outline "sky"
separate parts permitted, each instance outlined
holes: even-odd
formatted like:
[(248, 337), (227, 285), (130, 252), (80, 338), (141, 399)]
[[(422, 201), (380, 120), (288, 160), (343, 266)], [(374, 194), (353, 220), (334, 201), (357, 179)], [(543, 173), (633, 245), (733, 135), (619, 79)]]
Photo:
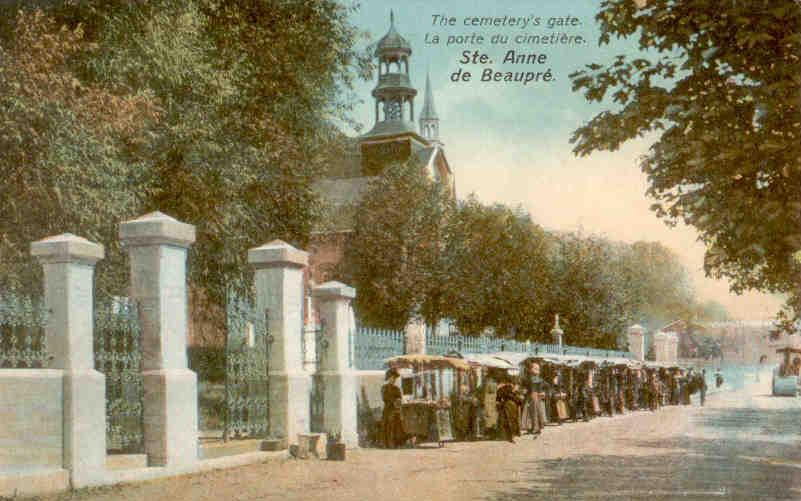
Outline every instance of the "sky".
[[(728, 281), (705, 278), (703, 270), (704, 245), (697, 241), (697, 231), (687, 226), (668, 227), (648, 209), (654, 201), (646, 196), (647, 180), (637, 165), (637, 159), (647, 152), (653, 138), (642, 138), (626, 144), (617, 152), (600, 152), (584, 158), (574, 156), (569, 141), (572, 132), (610, 104), (587, 103), (582, 94), (571, 91), (569, 74), (589, 63), (608, 61), (618, 54), (637, 51), (634, 43), (619, 40), (600, 48), (597, 43), (599, 30), (594, 19), (600, 0), (485, 0), (403, 1), (371, 0), (362, 3), (352, 15), (354, 24), (369, 33), (363, 45), (377, 41), (389, 28), (390, 9), (394, 10), (396, 30), (411, 43), (410, 73), (413, 85), (417, 88), (416, 113), (422, 108), (426, 71), (430, 73), (445, 151), (455, 175), (458, 197), (474, 193), (484, 202), (524, 206), (545, 229), (566, 231), (579, 230), (626, 242), (642, 240), (662, 242), (680, 256), (689, 271), (699, 300), (713, 299), (724, 305), (735, 319), (770, 319), (781, 305), (781, 298), (754, 292), (739, 296), (729, 293)], [(549, 34), (553, 32), (581, 36), (588, 41), (580, 45), (504, 45), (488, 43), (493, 35)], [(550, 82), (510, 83), (481, 82), (478, 77), (486, 67), (501, 71), (544, 71), (550, 67), (554, 80)], [(472, 27), (463, 25), (465, 17), (540, 17), (540, 27)], [(362, 101), (354, 114), (367, 131), (373, 124), (373, 103), (370, 93), (376, 82), (360, 82), (355, 90)], [(541, 65), (502, 65), (502, 60), (510, 48), (520, 53), (546, 54), (547, 62)], [(464, 50), (486, 53), (492, 64), (460, 64)], [(481, 34), (486, 38), (484, 44), (446, 44), (449, 36)], [(473, 74), (471, 82), (452, 82), (451, 75), (460, 68)], [(457, 18), (455, 26), (433, 26), (433, 15)], [(579, 25), (548, 28), (549, 18), (557, 23), (577, 17)], [(440, 44), (425, 43), (438, 34)]]

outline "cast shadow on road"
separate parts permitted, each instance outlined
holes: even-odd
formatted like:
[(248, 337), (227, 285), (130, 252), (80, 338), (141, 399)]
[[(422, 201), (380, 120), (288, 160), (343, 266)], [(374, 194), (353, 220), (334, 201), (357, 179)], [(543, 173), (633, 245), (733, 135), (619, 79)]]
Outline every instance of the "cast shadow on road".
[[(729, 499), (742, 500), (765, 499), (801, 499), (801, 448), (798, 444), (799, 423), (797, 410), (762, 410), (759, 415), (751, 415), (743, 409), (709, 409), (698, 417), (701, 430), (711, 427), (726, 437), (711, 438), (691, 434), (660, 441), (636, 440), (620, 440), (621, 449), (637, 448), (631, 455), (589, 455), (550, 460), (531, 460), (523, 468), (525, 476), (488, 495), (487, 500), (520, 501), (538, 499), (556, 500), (589, 499), (646, 499), (650, 501), (674, 499)], [(778, 441), (750, 438), (752, 429), (757, 432), (754, 437), (771, 435), (780, 431), (796, 440)]]

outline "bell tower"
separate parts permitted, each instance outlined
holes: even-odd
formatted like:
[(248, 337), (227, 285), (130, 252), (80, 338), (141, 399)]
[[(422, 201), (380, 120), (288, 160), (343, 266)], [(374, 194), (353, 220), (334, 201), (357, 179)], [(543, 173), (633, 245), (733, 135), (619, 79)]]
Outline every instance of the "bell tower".
[(395, 25), (394, 13), (390, 12), (390, 29), (377, 43), (374, 53), (378, 67), (378, 81), (372, 92), (375, 103), (375, 123), (372, 129), (360, 138), (360, 147), (362, 155), (362, 175), (376, 175), (390, 162), (407, 160), (415, 150), (428, 146), (428, 142), (418, 133), (415, 124), (415, 115), (414, 100), (418, 91), (412, 86), (409, 73), (409, 61), (412, 51), (409, 42), (397, 32)]

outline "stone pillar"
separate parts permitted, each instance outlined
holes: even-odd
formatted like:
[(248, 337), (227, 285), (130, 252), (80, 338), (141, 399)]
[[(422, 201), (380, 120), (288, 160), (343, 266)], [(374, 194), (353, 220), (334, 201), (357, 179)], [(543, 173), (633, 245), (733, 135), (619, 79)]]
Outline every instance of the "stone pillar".
[(412, 319), (406, 326), (405, 331), (404, 350), (405, 354), (426, 354), (426, 326), (424, 321), (417, 319)]
[(352, 339), (350, 302), (355, 298), (356, 293), (353, 288), (339, 282), (328, 282), (314, 288), (312, 293), (317, 302), (323, 330), (320, 370), (319, 375), (324, 381), (324, 404), (323, 427), (326, 432), (339, 432), (347, 447), (352, 448), (358, 447), (357, 406), (357, 386), (351, 358)]
[(144, 407), (143, 411), (145, 452), (150, 466), (182, 466), (194, 463), (198, 456), (197, 375), (188, 369), (187, 350), (188, 304), (186, 265), (188, 249), (195, 240), (195, 228), (158, 211), (120, 224), (119, 234), (122, 245), (128, 249), (130, 260), (130, 295), (138, 309), (142, 339), (143, 363)]
[(46, 342), (52, 357), (51, 368), (63, 370), (63, 465), (70, 473), (72, 486), (76, 488), (100, 484), (105, 474), (106, 446), (105, 376), (94, 369), (93, 335), (94, 317), (94, 264), (105, 256), (103, 246), (71, 234), (62, 234), (31, 243), (31, 254), (41, 262), (44, 273), (44, 299), (49, 315), (45, 329)]
[(561, 348), (563, 344), (563, 331), (559, 324), (559, 316), (558, 313), (555, 317), (555, 322), (554, 326), (551, 331), (552, 338), (552, 342), (557, 345)]
[(288, 444), (297, 444), (297, 433), (308, 433), (310, 424), (310, 401), (311, 377), (303, 368), (301, 337), (303, 333), (302, 305), (303, 299), (303, 269), (308, 263), (308, 254), (280, 240), (276, 240), (260, 247), (249, 249), (248, 260), (255, 268), (254, 279), (257, 311), (265, 312), (268, 316), (268, 331), (271, 337), (269, 364), (269, 427), (272, 438), (287, 440)]
[(629, 351), (634, 354), (635, 360), (643, 361), (645, 356), (644, 341), (645, 331), (643, 327), (637, 324), (635, 324), (628, 329), (628, 341)]
[(679, 343), (678, 334), (673, 332), (668, 332), (668, 338), (666, 346), (666, 361), (670, 363), (678, 363), (678, 345)]
[(667, 341), (667, 333), (659, 331), (654, 334), (653, 339), (654, 357), (656, 362), (667, 362), (667, 351), (666, 347)]

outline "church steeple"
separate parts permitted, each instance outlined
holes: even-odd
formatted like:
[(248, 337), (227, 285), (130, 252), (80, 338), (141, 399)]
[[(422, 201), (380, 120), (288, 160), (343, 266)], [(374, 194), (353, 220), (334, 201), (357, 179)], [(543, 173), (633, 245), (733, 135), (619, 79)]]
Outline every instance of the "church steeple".
[(407, 40), (398, 33), (395, 27), (394, 12), (390, 12), (390, 28), (386, 35), (378, 41), (374, 54), (378, 63), (378, 82), (372, 93), (375, 100), (375, 124), (372, 130), (365, 135), (366, 137), (411, 132), (415, 132), (414, 99), (418, 92), (412, 87), (409, 76), (409, 59), (412, 52), (411, 47)]
[(434, 143), (441, 144), (439, 137), (439, 119), (435, 109), (433, 93), (431, 88), (430, 73), (427, 73), (424, 100), (424, 104), (420, 115), (419, 124), (420, 134), (426, 139)]

